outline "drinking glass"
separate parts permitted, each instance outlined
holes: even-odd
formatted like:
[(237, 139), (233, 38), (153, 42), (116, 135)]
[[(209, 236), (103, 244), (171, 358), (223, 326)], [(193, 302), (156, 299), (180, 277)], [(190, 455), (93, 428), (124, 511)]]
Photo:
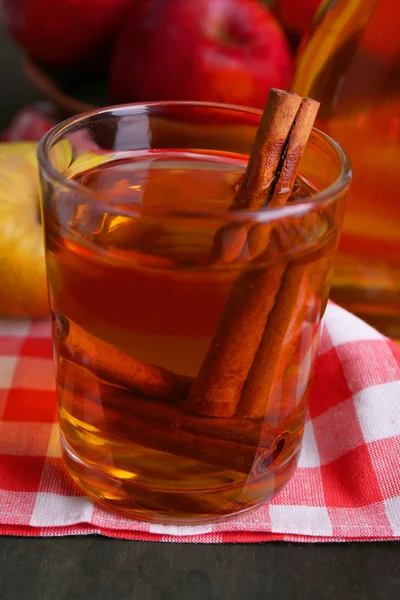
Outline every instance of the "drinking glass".
[[(349, 162), (340, 147), (326, 135), (314, 130), (307, 146), (292, 196), (287, 206), (257, 210), (229, 210), (238, 182), (243, 175), (260, 117), (260, 111), (228, 105), (178, 102), (110, 107), (79, 115), (54, 127), (42, 140), (39, 149), (49, 295), (53, 332), (62, 453), (70, 475), (87, 494), (106, 505), (140, 520), (180, 524), (212, 521), (250, 509), (271, 499), (289, 479), (295, 468), (302, 438), (309, 386), (314, 366), (323, 315), (328, 298), (333, 259), (342, 223), (344, 201), (350, 178)], [(256, 231), (259, 244), (251, 244)]]

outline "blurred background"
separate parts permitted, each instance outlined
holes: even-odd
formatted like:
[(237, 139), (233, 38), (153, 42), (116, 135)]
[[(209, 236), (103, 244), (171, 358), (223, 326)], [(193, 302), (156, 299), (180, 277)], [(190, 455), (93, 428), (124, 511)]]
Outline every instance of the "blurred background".
[(210, 100), (263, 107), (270, 87), (288, 88), (293, 74), (293, 57), (302, 36), (308, 32), (320, 0), (200, 0), (193, 2), (181, 0), (88, 0), (1, 0), (1, 73), (6, 91), (3, 103), (7, 105), (1, 116), (3, 123), (10, 114), (8, 106), (15, 103), (15, 97), (28, 102), (41, 96), (50, 100), (62, 116), (75, 113), (92, 105), (138, 101), (183, 99), (192, 100)]
[(4, 23), (0, 20), (0, 75), (3, 82), (1, 86), (0, 103), (0, 131), (6, 128), (14, 115), (26, 104), (40, 100), (41, 96), (32, 86), (27, 80), (22, 73), (21, 68), (23, 52), (11, 38), (5, 28)]

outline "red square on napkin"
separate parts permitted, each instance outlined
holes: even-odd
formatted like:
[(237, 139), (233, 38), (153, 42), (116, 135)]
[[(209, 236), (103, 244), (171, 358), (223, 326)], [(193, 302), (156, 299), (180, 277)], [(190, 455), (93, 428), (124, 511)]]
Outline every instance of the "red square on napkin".
[(0, 479), (2, 491), (20, 492), (24, 493), (29, 492), (38, 492), (43, 470), (46, 460), (45, 456), (15, 456), (8, 453), (6, 456), (2, 456), (0, 462)]

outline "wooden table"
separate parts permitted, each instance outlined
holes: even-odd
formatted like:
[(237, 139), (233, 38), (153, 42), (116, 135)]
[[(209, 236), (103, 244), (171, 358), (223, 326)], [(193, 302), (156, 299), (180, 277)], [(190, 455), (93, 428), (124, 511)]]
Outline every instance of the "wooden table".
[(5, 600), (225, 600), (281, 600), (388, 600), (400, 598), (400, 549), (397, 543), (290, 544), (276, 543), (228, 545), (197, 545), (138, 542), (115, 540), (99, 537), (90, 536), (62, 538), (0, 538), (0, 599)]

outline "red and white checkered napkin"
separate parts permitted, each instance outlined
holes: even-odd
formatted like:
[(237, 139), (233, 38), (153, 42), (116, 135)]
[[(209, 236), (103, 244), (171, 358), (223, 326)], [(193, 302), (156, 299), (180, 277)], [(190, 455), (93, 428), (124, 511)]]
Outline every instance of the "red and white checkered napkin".
[(357, 318), (331, 303), (327, 309), (299, 467), (286, 488), (268, 505), (224, 523), (194, 527), (173, 527), (139, 523), (107, 511), (86, 498), (69, 478), (61, 461), (57, 426), (50, 330), (47, 322), (0, 320), (0, 533), (22, 535), (57, 535), (98, 533), (116, 537), (146, 540), (198, 542), (250, 542), (270, 540), (309, 541), (377, 540), (400, 539), (400, 348)]

